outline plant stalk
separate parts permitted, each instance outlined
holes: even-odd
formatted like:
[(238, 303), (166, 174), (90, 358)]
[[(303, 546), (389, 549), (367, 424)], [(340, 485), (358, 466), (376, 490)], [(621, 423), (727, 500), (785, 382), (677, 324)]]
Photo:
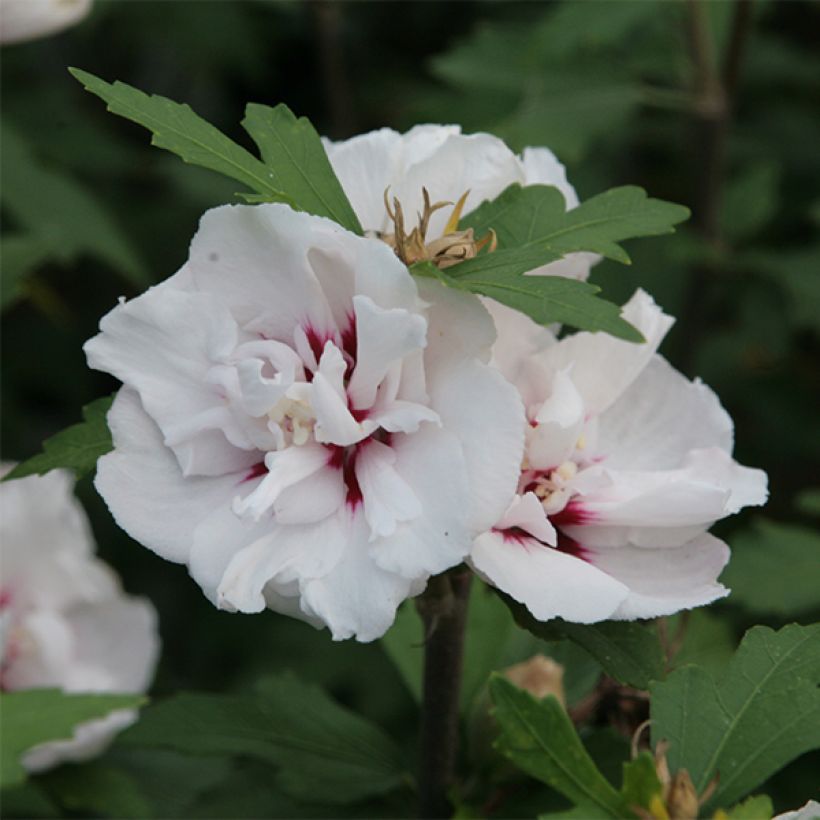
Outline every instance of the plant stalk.
[(419, 772), (420, 818), (441, 818), (453, 815), (448, 793), (453, 783), (459, 737), (459, 700), (468, 600), (472, 573), (463, 566), (449, 572), (432, 578), (425, 593), (416, 602), (425, 628), (425, 648)]

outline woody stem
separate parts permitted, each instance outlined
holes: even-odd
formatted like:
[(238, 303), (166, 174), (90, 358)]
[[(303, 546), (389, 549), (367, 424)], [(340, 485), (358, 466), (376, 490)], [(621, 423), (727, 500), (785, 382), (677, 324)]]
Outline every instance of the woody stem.
[(452, 808), (447, 795), (453, 782), (458, 748), (459, 722), (459, 698), (468, 600), (472, 574), (463, 566), (431, 579), (427, 589), (416, 603), (423, 622), (426, 637), (425, 650), (420, 752), (419, 787), (420, 797), (419, 818), (439, 818), (452, 816)]

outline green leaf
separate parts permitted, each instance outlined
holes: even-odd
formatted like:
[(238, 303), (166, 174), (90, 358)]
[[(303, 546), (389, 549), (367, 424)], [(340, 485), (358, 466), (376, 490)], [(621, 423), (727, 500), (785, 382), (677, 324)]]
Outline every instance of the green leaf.
[(136, 708), (147, 700), (141, 695), (88, 695), (68, 694), (56, 689), (31, 689), (0, 694), (3, 727), (0, 757), (0, 787), (6, 787), (24, 781), (26, 774), (20, 762), (21, 755), (31, 748), (44, 742), (71, 738), (74, 727), (81, 723), (106, 716), (114, 710)]
[(25, 235), (5, 235), (0, 240), (0, 257), (2, 261), (0, 268), (0, 308), (4, 309), (10, 306), (25, 294), (25, 279), (53, 255), (49, 245), (33, 233)]
[(598, 770), (584, 748), (566, 712), (553, 695), (538, 701), (528, 693), (518, 689), (505, 678), (495, 674), (490, 681), (490, 690), (495, 708), (494, 714), (501, 731), (495, 747), (522, 770), (560, 792), (578, 806), (589, 809), (589, 817), (622, 817), (622, 799)]
[(152, 818), (188, 817), (188, 808), (211, 787), (227, 780), (236, 764), (227, 758), (204, 758), (184, 755), (167, 750), (124, 747), (116, 742), (103, 758), (80, 765), (62, 766), (40, 779), (51, 797), (58, 800), (62, 807), (81, 817)]
[(304, 117), (297, 118), (286, 105), (280, 104), (273, 108), (252, 103), (247, 106), (242, 124), (258, 145), (263, 160), (268, 167), (274, 169), (278, 186), (301, 209), (313, 214), (330, 218), (346, 229), (361, 235), (363, 231), (356, 215), (331, 166), (320, 138), (310, 121)]
[(820, 533), (812, 528), (775, 522), (762, 518), (756, 518), (751, 527), (732, 536), (732, 558), (721, 579), (732, 592), (727, 602), (740, 605), (755, 614), (774, 614), (787, 617), (793, 617), (820, 607), (817, 582), (820, 577)]
[(759, 795), (748, 798), (743, 802), (731, 808), (727, 814), (729, 820), (771, 820), (774, 814), (772, 801), (767, 795)]
[(653, 756), (647, 752), (642, 752), (638, 757), (623, 765), (623, 778), (621, 793), (624, 805), (631, 808), (636, 806), (648, 810), (654, 797), (662, 795), (662, 786), (657, 773)]
[(795, 506), (801, 512), (807, 515), (815, 516), (820, 516), (820, 488), (808, 488), (800, 492), (795, 500)]
[(188, 163), (201, 166), (225, 175), (242, 183), (255, 192), (270, 197), (271, 201), (290, 202), (290, 198), (277, 187), (274, 171), (197, 114), (188, 106), (157, 95), (150, 95), (119, 81), (111, 84), (89, 73), (76, 68), (69, 68), (70, 72), (85, 88), (105, 101), (108, 110), (145, 127), (153, 133), (151, 144), (175, 153)]
[(284, 791), (301, 799), (317, 800), (317, 787), (323, 800), (344, 803), (384, 793), (401, 785), (407, 777), (399, 751), (391, 739), (378, 727), (333, 702), (318, 687), (306, 685), (290, 674), (264, 681), (253, 696), (226, 696), (190, 693), (179, 694), (145, 711), (142, 720), (123, 735), (120, 742), (144, 746), (159, 746), (193, 754), (214, 755), (250, 755), (279, 765), (278, 782)]
[(568, 212), (563, 196), (557, 188), (543, 185), (520, 186), (516, 184), (509, 187), (493, 201), (484, 203), (461, 220), (463, 227), (473, 227), (477, 235), (483, 235), (489, 228), (495, 229), (501, 249), (534, 244), (560, 255), (581, 251), (595, 252), (629, 265), (629, 256), (617, 243), (627, 239), (673, 233), (675, 225), (689, 218), (689, 210), (683, 206), (648, 197), (643, 189), (633, 186), (615, 188), (587, 200)]
[(732, 804), (797, 756), (820, 746), (820, 625), (806, 627), (790, 625), (776, 632), (766, 627), (754, 627), (747, 634), (719, 682), (700, 667), (692, 666), (674, 671), (666, 681), (651, 686), (652, 743), (665, 739), (669, 741), (668, 761), (672, 771), (685, 767), (690, 773), (696, 790), (701, 793), (717, 772), (720, 776), (717, 790), (705, 809)]
[(546, 640), (568, 639), (578, 644), (598, 661), (607, 673), (618, 681), (640, 689), (647, 689), (652, 681), (664, 679), (665, 673), (664, 656), (656, 627), (641, 622), (607, 621), (590, 625), (572, 624), (559, 619), (547, 622), (537, 621), (525, 607), (507, 596), (501, 595), (519, 625), (533, 634)]
[(113, 395), (97, 399), (83, 408), (84, 421), (66, 428), (43, 442), (43, 452), (34, 456), (19, 464), (2, 479), (11, 480), (34, 474), (44, 474), (54, 469), (65, 468), (73, 470), (78, 479), (94, 469), (99, 458), (113, 448), (110, 432), (107, 425), (106, 416), (113, 401)]
[[(30, 149), (25, 139), (7, 124), (2, 125), (2, 205), (24, 233), (21, 237), (3, 238), (3, 269), (10, 265), (12, 270), (3, 272), (5, 289), (8, 277), (18, 277), (49, 260), (65, 263), (73, 262), (83, 254), (90, 254), (103, 261), (133, 284), (143, 288), (148, 282), (145, 268), (127, 237), (111, 217), (107, 209), (77, 180), (40, 162)], [(4, 303), (9, 296), (4, 294)]]
[(429, 263), (414, 264), (410, 270), (416, 276), (434, 276), (450, 287), (487, 296), (522, 312), (538, 323), (546, 325), (557, 322), (592, 332), (603, 331), (632, 342), (643, 342), (644, 338), (640, 332), (621, 317), (619, 307), (594, 295), (601, 289), (596, 286), (557, 276), (524, 276), (523, 273), (544, 262), (544, 254), (536, 249), (525, 246), (507, 251), (500, 250), (490, 254), (484, 254), (440, 272)]

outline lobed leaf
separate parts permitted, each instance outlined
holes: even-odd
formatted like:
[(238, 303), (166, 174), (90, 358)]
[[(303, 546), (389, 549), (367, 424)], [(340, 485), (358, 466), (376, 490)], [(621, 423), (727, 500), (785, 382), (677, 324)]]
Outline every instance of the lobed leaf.
[(286, 105), (280, 104), (273, 108), (252, 103), (247, 106), (242, 125), (255, 141), (266, 165), (275, 170), (278, 185), (299, 208), (313, 214), (330, 218), (345, 228), (360, 235), (364, 232), (355, 213), (331, 166), (320, 138), (310, 121), (304, 117), (297, 118)]
[(750, 527), (732, 537), (732, 559), (721, 579), (733, 592), (727, 602), (739, 605), (756, 614), (773, 614), (792, 617), (820, 608), (820, 595), (817, 588), (820, 575), (820, 535), (814, 528), (784, 524), (757, 517)]
[(511, 610), (517, 623), (538, 637), (548, 640), (567, 638), (580, 646), (596, 659), (610, 676), (623, 683), (641, 689), (648, 689), (652, 681), (664, 679), (665, 673), (664, 655), (656, 629), (642, 622), (610, 621), (587, 625), (569, 623), (559, 619), (547, 622), (537, 621), (523, 605), (502, 594), (502, 598)]
[(543, 185), (522, 186), (515, 184), (504, 190), (495, 200), (484, 203), (462, 219), (462, 227), (473, 227), (478, 236), (493, 228), (496, 232), (501, 249), (533, 244), (561, 256), (572, 252), (585, 251), (595, 252), (625, 264), (631, 263), (629, 257), (618, 243), (627, 239), (672, 233), (675, 225), (689, 218), (689, 210), (683, 206), (648, 197), (644, 190), (635, 186), (625, 186), (612, 189), (587, 200), (572, 210), (567, 210), (563, 196), (557, 188)]
[(705, 808), (732, 804), (796, 757), (820, 746), (820, 625), (805, 627), (791, 624), (776, 632), (766, 627), (755, 627), (748, 632), (720, 680), (716, 681), (708, 672), (697, 666), (684, 667), (672, 673), (665, 682), (653, 684), (651, 688), (652, 743), (665, 739), (670, 742), (668, 757), (670, 769), (687, 768), (696, 789), (700, 794), (715, 775), (720, 775), (717, 790)]
[(247, 755), (275, 763), (279, 768), (277, 782), (288, 794), (307, 800), (316, 800), (318, 786), (323, 800), (345, 803), (386, 792), (402, 784), (407, 778), (399, 751), (391, 739), (378, 727), (335, 703), (317, 687), (306, 685), (290, 674), (263, 682), (254, 696), (231, 696), (191, 693), (179, 694), (147, 710), (141, 721), (122, 736), (121, 741), (135, 745), (168, 748), (193, 754), (214, 755)]
[(65, 468), (73, 470), (78, 479), (94, 469), (99, 458), (114, 448), (106, 420), (106, 416), (113, 401), (113, 395), (97, 399), (83, 408), (84, 420), (61, 431), (43, 442), (43, 452), (32, 457), (14, 467), (2, 480), (11, 480), (34, 474), (44, 474), (54, 469)]
[(108, 110), (144, 127), (152, 132), (152, 144), (175, 153), (188, 163), (204, 167), (239, 181), (255, 192), (270, 197), (271, 201), (290, 202), (290, 198), (278, 188), (274, 171), (197, 114), (188, 106), (158, 95), (149, 95), (121, 81), (111, 84), (89, 73), (76, 68), (69, 68), (70, 73), (88, 90), (105, 101)]
[(20, 762), (21, 755), (33, 747), (45, 742), (72, 738), (73, 729), (79, 724), (91, 720), (104, 717), (114, 710), (135, 708), (147, 701), (143, 695), (81, 694), (68, 694), (56, 689), (31, 689), (0, 694), (0, 706), (2, 713), (3, 732), (0, 747), (0, 787), (5, 787), (22, 782), (25, 778), (25, 771)]

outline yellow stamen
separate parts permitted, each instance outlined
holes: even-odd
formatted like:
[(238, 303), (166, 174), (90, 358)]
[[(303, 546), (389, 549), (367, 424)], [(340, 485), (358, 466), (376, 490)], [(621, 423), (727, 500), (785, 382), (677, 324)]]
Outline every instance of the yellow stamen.
[(444, 229), (443, 235), (454, 233), (458, 230), (458, 224), (460, 220), (463, 208), (470, 191), (469, 189), (464, 192), (455, 205), (447, 223)]

